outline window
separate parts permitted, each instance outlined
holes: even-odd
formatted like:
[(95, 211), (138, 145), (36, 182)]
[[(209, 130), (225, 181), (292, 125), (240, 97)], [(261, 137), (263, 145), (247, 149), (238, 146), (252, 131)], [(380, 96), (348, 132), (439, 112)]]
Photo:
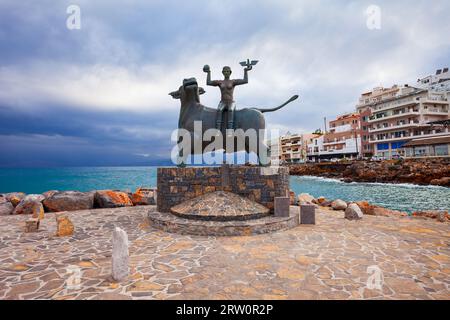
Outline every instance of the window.
[(435, 155), (438, 156), (442, 156), (449, 155), (449, 148), (447, 144), (443, 144), (439, 145), (435, 145)]

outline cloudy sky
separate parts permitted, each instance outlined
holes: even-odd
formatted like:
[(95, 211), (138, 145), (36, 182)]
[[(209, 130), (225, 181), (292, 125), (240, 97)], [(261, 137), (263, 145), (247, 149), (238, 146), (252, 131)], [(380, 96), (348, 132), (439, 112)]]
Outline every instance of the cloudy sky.
[[(247, 58), (261, 61), (249, 74), (249, 84), (236, 88), (235, 97), (238, 107), (257, 106), (275, 106), (297, 92), (301, 99), (275, 113), (266, 114), (269, 128), (295, 132), (309, 132), (323, 125), (323, 116), (329, 118), (354, 109), (359, 94), (376, 86), (409, 83), (450, 64), (450, 1), (311, 1), (283, 0), (234, 1), (194, 0), (187, 1), (149, 0), (113, 1), (109, 0), (84, 1), (24, 0), (0, 0), (0, 166), (138, 165), (155, 163), (169, 159), (173, 143), (170, 139), (171, 133), (177, 126), (179, 103), (166, 94), (178, 88), (183, 78), (195, 76), (207, 92), (201, 97), (204, 104), (215, 108), (220, 98), (219, 89), (205, 86), (204, 63), (211, 66), (213, 78), (221, 78), (221, 68), (225, 65), (231, 66), (234, 78), (242, 77), (242, 69), (237, 62)], [(81, 11), (81, 29), (70, 30), (66, 27), (68, 16), (67, 9), (70, 4), (77, 4)], [(374, 4), (380, 9), (380, 28), (367, 28), (376, 16), (370, 8)]]

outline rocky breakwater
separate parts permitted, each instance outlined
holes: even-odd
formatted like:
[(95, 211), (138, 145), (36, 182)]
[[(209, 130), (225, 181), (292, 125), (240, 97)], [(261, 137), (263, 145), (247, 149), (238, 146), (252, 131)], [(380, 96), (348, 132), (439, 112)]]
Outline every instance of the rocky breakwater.
[(336, 163), (313, 163), (293, 165), (289, 166), (291, 175), (306, 175), (319, 176), (333, 178), (339, 178), (346, 182), (371, 182), (394, 183), (409, 183), (421, 185), (434, 185), (450, 187), (450, 158), (430, 158), (428, 159), (404, 159), (384, 161), (359, 161)]
[(98, 208), (111, 208), (141, 205), (151, 205), (156, 203), (156, 189), (150, 188), (139, 188), (133, 193), (128, 191), (112, 190), (103, 190), (86, 192), (72, 191), (58, 191), (54, 190), (48, 191), (42, 194), (34, 194), (26, 195), (20, 192), (0, 194), (0, 215), (21, 214), (30, 214), (34, 217), (38, 217), (43, 218), (45, 212), (54, 212), (71, 211), (86, 210)]
[(303, 204), (312, 204), (319, 208), (321, 207), (336, 211), (343, 211), (346, 219), (355, 220), (361, 219), (363, 215), (381, 216), (390, 217), (394, 216), (399, 217), (426, 219), (434, 219), (440, 222), (450, 222), (450, 216), (447, 210), (434, 210), (418, 211), (411, 214), (404, 212), (390, 209), (370, 203), (366, 201), (360, 201), (348, 202), (340, 199), (330, 200), (323, 197), (316, 198), (306, 193), (302, 193), (298, 195), (296, 204), (300, 205)]

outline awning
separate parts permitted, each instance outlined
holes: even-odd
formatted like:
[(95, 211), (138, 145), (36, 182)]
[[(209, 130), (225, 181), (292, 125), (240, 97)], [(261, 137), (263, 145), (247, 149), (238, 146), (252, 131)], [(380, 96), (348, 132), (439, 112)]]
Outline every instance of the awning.
[(450, 143), (450, 135), (446, 135), (446, 136), (435, 137), (429, 138), (419, 138), (413, 139), (404, 144), (403, 147), (408, 147), (425, 145), (444, 144)]

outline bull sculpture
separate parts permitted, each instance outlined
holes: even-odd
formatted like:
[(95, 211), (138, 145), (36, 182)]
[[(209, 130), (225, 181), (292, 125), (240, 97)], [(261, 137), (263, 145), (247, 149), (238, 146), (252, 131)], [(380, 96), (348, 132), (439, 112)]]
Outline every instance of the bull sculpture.
[[(189, 78), (183, 80), (182, 86), (176, 91), (169, 93), (174, 99), (180, 99), (181, 105), (178, 126), (179, 129), (185, 129), (190, 135), (191, 148), (188, 148), (189, 152), (178, 152), (177, 164), (183, 166), (186, 162), (187, 157), (190, 155), (205, 153), (205, 150), (212, 142), (203, 140), (203, 136), (207, 130), (216, 128), (217, 109), (207, 107), (201, 104), (199, 96), (205, 92), (204, 88), (199, 87), (196, 78)], [(249, 129), (253, 129), (260, 133), (264, 133), (265, 127), (265, 119), (263, 113), (276, 111), (282, 108), (291, 102), (297, 99), (299, 95), (294, 95), (284, 103), (277, 107), (271, 108), (246, 108), (234, 111), (234, 138), (239, 140), (240, 136)], [(267, 147), (264, 141), (264, 134), (258, 134), (256, 143), (251, 143), (244, 137), (245, 143), (242, 144), (236, 143), (231, 151), (226, 144), (227, 139), (223, 139), (222, 149), (228, 153), (233, 152), (245, 151), (248, 153), (253, 152), (258, 155), (258, 160), (260, 165), (269, 165), (269, 160), (267, 156)], [(201, 122), (201, 132), (194, 132), (194, 122)], [(223, 126), (219, 132), (226, 137), (230, 132)], [(182, 138), (179, 134), (178, 139), (179, 144)], [(196, 144), (202, 148), (195, 148)]]

